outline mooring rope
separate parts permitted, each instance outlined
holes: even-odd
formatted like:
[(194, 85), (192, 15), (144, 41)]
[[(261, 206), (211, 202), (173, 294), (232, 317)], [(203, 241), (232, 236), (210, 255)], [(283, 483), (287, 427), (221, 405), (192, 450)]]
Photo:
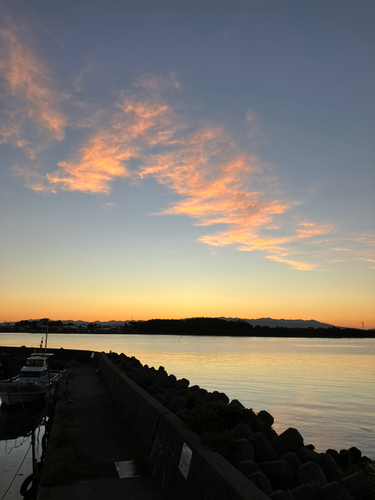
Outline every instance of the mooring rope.
[(5, 500), (4, 499), (12, 485), (20, 470), (29, 452), (32, 445), (30, 442), (30, 445), (19, 467), (16, 473), (7, 489), (4, 494), (1, 500)]

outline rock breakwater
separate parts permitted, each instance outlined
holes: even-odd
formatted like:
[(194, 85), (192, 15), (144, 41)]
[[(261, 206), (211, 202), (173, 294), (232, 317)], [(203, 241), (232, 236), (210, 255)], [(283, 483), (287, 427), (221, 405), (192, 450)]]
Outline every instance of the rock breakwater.
[(167, 373), (163, 366), (156, 368), (144, 365), (134, 357), (129, 357), (124, 354), (109, 353), (108, 357), (120, 370), (183, 421), (187, 426), (198, 434), (203, 444), (222, 454), (231, 464), (270, 498), (276, 500), (339, 500), (344, 499), (375, 500), (375, 466), (372, 460), (362, 455), (361, 451), (355, 447), (339, 451), (328, 448), (325, 453), (318, 453), (312, 444), (306, 445), (302, 436), (297, 429), (290, 428), (278, 435), (273, 428), (274, 418), (267, 411), (263, 410), (257, 413), (244, 407), (238, 400), (230, 400), (226, 394), (218, 391), (210, 392), (197, 385), (191, 386), (188, 379), (178, 379), (173, 375)]

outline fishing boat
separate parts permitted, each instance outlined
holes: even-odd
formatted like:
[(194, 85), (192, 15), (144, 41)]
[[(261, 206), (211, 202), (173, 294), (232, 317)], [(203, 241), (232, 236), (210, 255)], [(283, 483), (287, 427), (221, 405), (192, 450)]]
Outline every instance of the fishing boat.
[(3, 404), (10, 406), (20, 404), (27, 404), (42, 399), (47, 399), (55, 390), (61, 372), (51, 371), (49, 367), (49, 360), (53, 353), (34, 353), (28, 359), (18, 375), (8, 380), (0, 381), (0, 398)]

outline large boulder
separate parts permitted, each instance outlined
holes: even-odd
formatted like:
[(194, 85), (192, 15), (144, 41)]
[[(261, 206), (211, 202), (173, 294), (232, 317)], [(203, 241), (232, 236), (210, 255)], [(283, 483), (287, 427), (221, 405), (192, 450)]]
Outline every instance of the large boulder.
[(367, 479), (362, 472), (357, 472), (345, 477), (341, 481), (342, 485), (351, 493), (353, 494), (355, 498), (368, 499), (374, 498), (374, 488), (370, 484)]
[(291, 488), (293, 485), (293, 474), (292, 470), (287, 463), (283, 460), (276, 460), (278, 461), (263, 462), (259, 464), (261, 470), (268, 478), (270, 482), (273, 489), (276, 490), (281, 489), (285, 490)]
[(296, 453), (292, 452), (289, 452), (282, 456), (282, 460), (283, 460), (288, 464), (291, 469), (292, 470), (294, 479), (296, 480), (298, 476), (298, 472), (299, 468), (302, 464), (301, 460)]
[(276, 460), (279, 458), (273, 447), (264, 434), (260, 432), (256, 432), (248, 438), (250, 442), (255, 448), (255, 460), (258, 462), (266, 462)]
[(294, 500), (320, 500), (319, 495), (315, 487), (305, 484), (291, 490)]
[(255, 456), (255, 450), (253, 446), (247, 439), (243, 438), (237, 440), (237, 447), (235, 457), (235, 463), (237, 464), (240, 462), (250, 460), (254, 460)]
[(249, 439), (253, 434), (253, 432), (250, 426), (244, 423), (240, 423), (233, 427), (232, 430), (233, 431), (241, 437), (244, 438)]
[(317, 487), (322, 486), (327, 483), (327, 480), (322, 469), (317, 463), (313, 462), (308, 462), (302, 465), (301, 465), (298, 471), (298, 480), (300, 484), (309, 484), (313, 485)]
[(289, 428), (281, 434), (279, 436), (272, 440), (272, 445), (277, 454), (281, 456), (288, 452), (295, 452), (305, 443), (302, 436), (297, 429), (293, 428)]
[(249, 476), (248, 475), (248, 479), (260, 489), (263, 493), (268, 494), (272, 493), (273, 490), (269, 481), (265, 474), (261, 472), (256, 472)]
[(261, 410), (258, 414), (258, 419), (260, 419), (262, 423), (269, 427), (271, 427), (274, 423), (274, 418), (271, 414), (264, 410)]
[(320, 458), (320, 454), (311, 449), (304, 446), (298, 448), (296, 452), (298, 456), (299, 456), (303, 463), (306, 463), (312, 461), (316, 463), (319, 463)]
[(171, 401), (169, 408), (170, 411), (176, 414), (181, 411), (185, 409), (186, 405), (185, 400), (183, 397), (179, 396), (176, 396), (172, 398)]
[(342, 469), (331, 455), (327, 453), (319, 453), (319, 464), (323, 470), (326, 476), (328, 481), (340, 481), (344, 474)]
[(354, 500), (354, 497), (345, 489), (343, 485), (337, 482), (333, 481), (319, 488), (319, 493), (322, 500)]
[(237, 465), (237, 469), (241, 472), (247, 477), (252, 474), (261, 470), (257, 463), (253, 460), (246, 460), (244, 461), (240, 461)]
[(178, 391), (178, 389), (183, 388), (188, 388), (190, 384), (190, 382), (188, 379), (184, 378), (180, 379), (175, 382), (175, 390)]

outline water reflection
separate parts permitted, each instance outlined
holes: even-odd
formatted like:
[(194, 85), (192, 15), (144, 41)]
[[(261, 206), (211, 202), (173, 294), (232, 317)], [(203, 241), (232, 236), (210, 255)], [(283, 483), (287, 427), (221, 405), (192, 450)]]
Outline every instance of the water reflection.
[[(189, 379), (192, 384), (197, 384), (211, 391), (216, 390), (223, 391), (232, 399), (239, 399), (245, 406), (258, 410), (265, 409), (275, 416), (275, 428), (278, 433), (290, 427), (298, 428), (308, 443), (313, 443), (320, 452), (330, 447), (338, 449), (356, 446), (371, 458), (375, 458), (375, 429), (373, 416), (375, 412), (375, 339), (332, 339), (208, 337), (161, 335), (124, 335), (54, 334), (49, 337), (49, 347), (121, 352), (137, 358), (144, 364), (155, 367), (164, 366), (168, 373)], [(0, 344), (17, 346), (24, 345), (37, 345), (40, 336), (27, 334), (10, 334), (0, 333)]]
[(0, 498), (3, 498), (5, 494), (8, 500), (21, 498), (20, 489), (26, 478), (30, 476), (36, 468), (36, 463), (41, 461), (45, 446), (43, 439), (45, 432), (45, 427), (48, 420), (49, 409), (44, 402), (19, 407), (8, 407), (2, 404), (0, 408), (0, 470), (2, 479), (0, 483)]
[(2, 404), (0, 408), (0, 441), (7, 440), (16, 439), (20, 437), (25, 437), (29, 436), (31, 432), (37, 428), (45, 415), (45, 402), (35, 404), (26, 406), (24, 408), (21, 406), (16, 408), (8, 407)]

